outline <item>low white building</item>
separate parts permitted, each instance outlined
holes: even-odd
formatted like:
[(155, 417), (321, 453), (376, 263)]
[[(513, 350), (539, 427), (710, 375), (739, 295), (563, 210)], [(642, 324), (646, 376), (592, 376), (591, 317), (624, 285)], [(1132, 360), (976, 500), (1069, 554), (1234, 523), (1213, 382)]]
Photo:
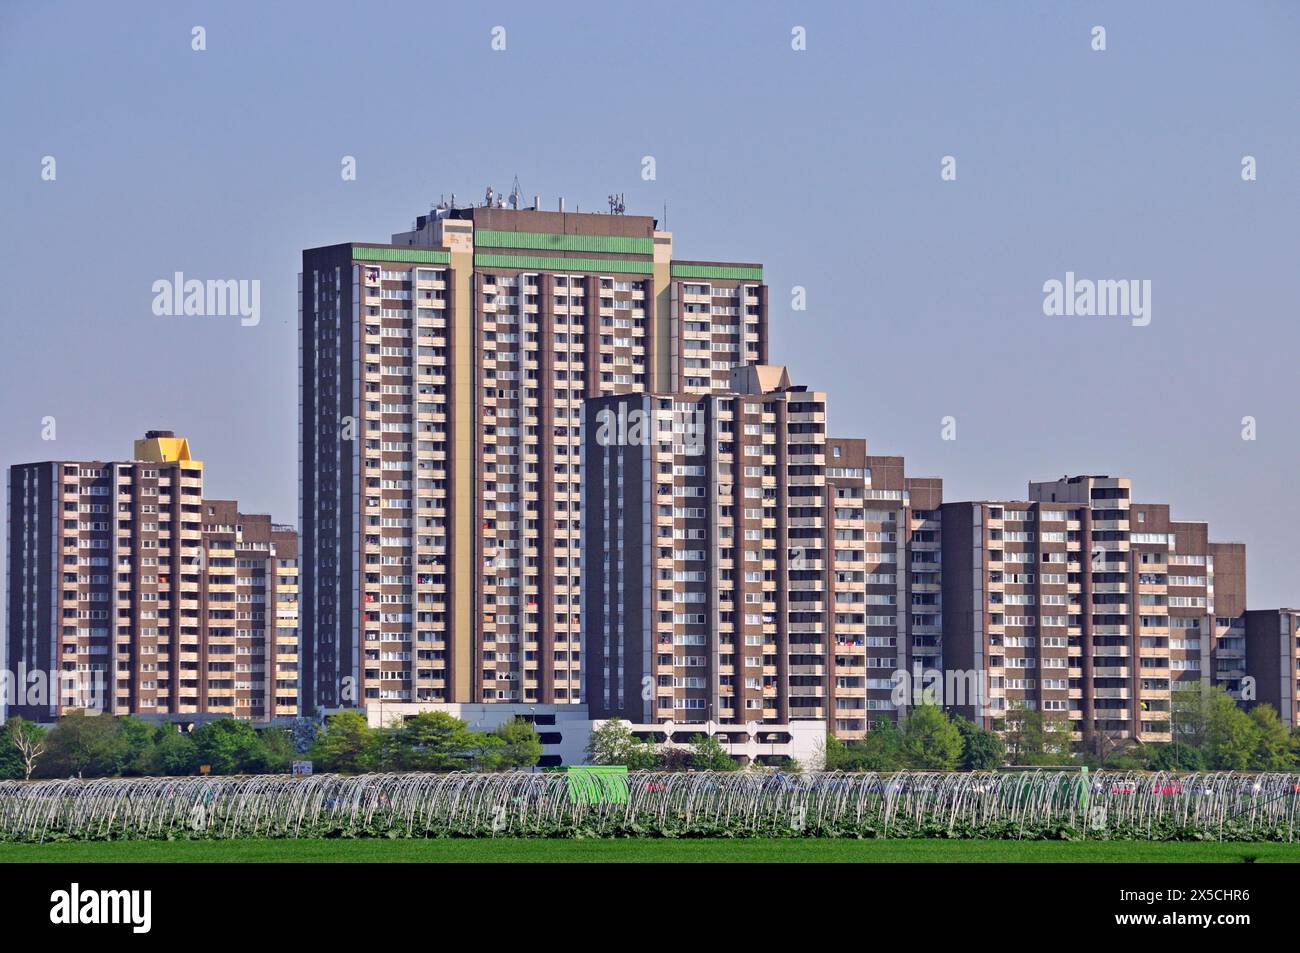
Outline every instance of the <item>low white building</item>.
[[(367, 721), (373, 727), (381, 727), (425, 711), (443, 711), (465, 722), (473, 731), (491, 731), (517, 715), (534, 723), (543, 745), (542, 766), (584, 763), (586, 749), (592, 731), (606, 720), (591, 720), (586, 705), (529, 704), (523, 703), (444, 703), (375, 702), (366, 708)], [(791, 757), (804, 769), (816, 769), (822, 766), (827, 727), (825, 721), (807, 720), (780, 725), (760, 724), (683, 723), (629, 724), (632, 734), (661, 746), (688, 747), (693, 736), (701, 734), (713, 735), (730, 754), (748, 763), (777, 763)]]

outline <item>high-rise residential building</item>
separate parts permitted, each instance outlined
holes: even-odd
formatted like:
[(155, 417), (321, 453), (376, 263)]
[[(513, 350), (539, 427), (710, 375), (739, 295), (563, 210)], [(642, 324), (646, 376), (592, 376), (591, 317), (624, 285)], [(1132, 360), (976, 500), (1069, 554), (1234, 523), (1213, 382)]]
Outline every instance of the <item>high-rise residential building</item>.
[(234, 502), (203, 499), (203, 464), (191, 457), (188, 441), (168, 431), (150, 431), (127, 461), (51, 461), (10, 467), (8, 486), (7, 666), (18, 678), (10, 713), (47, 721), (73, 708), (148, 716), (221, 715), (258, 721), (297, 713), (297, 535), (292, 527), (273, 525), (268, 516), (240, 514)]
[(1300, 608), (1265, 609), (1246, 611), (1246, 670), (1255, 679), (1253, 704), (1269, 704), (1277, 710), (1282, 721), (1292, 728), (1300, 726)]
[(579, 433), (583, 401), (609, 394), (658, 391), (704, 394), (726, 386), (732, 367), (766, 361), (766, 290), (758, 264), (674, 260), (672, 239), (651, 217), (508, 208), (490, 200), (482, 207), (439, 206), (387, 243), (353, 242), (304, 251), (300, 293), (301, 522), (303, 530), (303, 698), (307, 711), (374, 704), (575, 703), (582, 701), (580, 482)]
[(903, 457), (869, 455), (864, 439), (826, 439), (827, 526), (832, 530), (828, 583), (833, 611), (826, 675), (831, 698), (830, 729), (841, 739), (858, 738), (881, 722), (897, 721), (901, 710), (926, 698), (927, 674), (943, 669), (942, 638), (941, 479), (905, 477)]
[(952, 670), (978, 673), (987, 697), (957, 706), (960, 711), (1000, 730), (1017, 708), (1037, 709), (1048, 719), (1071, 721), (1075, 739), (1103, 748), (1128, 741), (1170, 741), (1171, 693), (1183, 686), (1216, 684), (1239, 693), (1244, 669), (1245, 554), (1243, 545), (1210, 542), (1206, 524), (1170, 520), (1169, 506), (1132, 503), (1130, 480), (1103, 476), (1081, 476), (1030, 484), (1028, 501), (944, 503), (943, 528), (945, 664)]
[(298, 715), (299, 684), (299, 582), (298, 535), (294, 527), (273, 523), (269, 515), (240, 513), (237, 501), (204, 500), (202, 513), (204, 565), (207, 571), (201, 576), (200, 670), (205, 673), (206, 693), (201, 704), (204, 713), (260, 721)]
[[(585, 406), (583, 454), (584, 636), (588, 706), (593, 718), (621, 717), (641, 729), (670, 723), (683, 738), (704, 723), (732, 742), (752, 739), (797, 747), (831, 727), (843, 736), (859, 736), (873, 722), (895, 718), (889, 692), (874, 692), (871, 678), (889, 679), (913, 660), (937, 657), (941, 615), (936, 515), (939, 481), (905, 481), (900, 458), (867, 457), (864, 442), (826, 438), (826, 395), (793, 384), (781, 366), (753, 365), (733, 369), (730, 389), (720, 393), (616, 395), (590, 399)], [(888, 660), (878, 676), (870, 667), (877, 657)], [(914, 606), (913, 578), (926, 598)]]

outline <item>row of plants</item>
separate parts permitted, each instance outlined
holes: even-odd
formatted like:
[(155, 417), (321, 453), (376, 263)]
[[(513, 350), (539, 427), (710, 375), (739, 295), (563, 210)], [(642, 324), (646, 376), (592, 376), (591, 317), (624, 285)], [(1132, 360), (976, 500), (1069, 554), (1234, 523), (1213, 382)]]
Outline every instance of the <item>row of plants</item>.
[[(562, 839), (603, 838), (794, 838), (1028, 840), (1189, 841), (1288, 842), (1294, 839), (1286, 828), (1260, 830), (1246, 823), (1231, 823), (1212, 829), (1168, 819), (1150, 824), (1123, 822), (1107, 825), (1072, 824), (1060, 821), (1023, 823), (1007, 820), (950, 824), (939, 818), (894, 817), (887, 824), (880, 818), (800, 827), (785, 823), (755, 824), (736, 819), (702, 820), (666, 824), (657, 814), (646, 815), (603, 823), (592, 821), (573, 823), (558, 819), (529, 824), (436, 826), (410, 829), (406, 817), (380, 814), (362, 822), (346, 823), (326, 818), (308, 820), (295, 827), (263, 830), (238, 836), (291, 840), (296, 838), (403, 839), (531, 837)], [(0, 833), (1, 842), (30, 842), (150, 840), (223, 840), (232, 837), (218, 827), (200, 828), (185, 826), (149, 833), (118, 823), (93, 832), (71, 832), (54, 827), (37, 834)]]
[(762, 769), (716, 772), (629, 772), (575, 768), (565, 772), (475, 772), (213, 778), (130, 778), (0, 783), (0, 837), (15, 840), (155, 838), (580, 836), (719, 837), (761, 836), (1190, 839), (1212, 838), (1290, 840), (1300, 818), (1300, 775), (1287, 773), (1174, 775), (1125, 772), (904, 772), (895, 774), (824, 772), (796, 775)]

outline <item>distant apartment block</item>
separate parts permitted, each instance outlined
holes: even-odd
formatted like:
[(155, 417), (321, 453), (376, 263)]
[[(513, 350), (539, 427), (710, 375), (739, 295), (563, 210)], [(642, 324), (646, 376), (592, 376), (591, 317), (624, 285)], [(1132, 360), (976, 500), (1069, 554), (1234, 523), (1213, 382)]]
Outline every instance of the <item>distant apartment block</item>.
[(260, 720), (297, 716), (299, 687), (299, 580), (298, 535), (294, 527), (273, 523), (269, 515), (239, 513), (237, 501), (203, 500), (203, 540), (207, 571), (200, 589), (204, 617), (200, 626), (200, 644), (206, 648), (200, 660), (207, 682), (206, 714)]
[(903, 457), (868, 455), (865, 440), (827, 438), (826, 477), (829, 521), (832, 537), (828, 583), (832, 608), (827, 673), (831, 701), (830, 728), (842, 740), (860, 737), (879, 723), (898, 720), (901, 709), (924, 699), (926, 673), (943, 669), (942, 539), (941, 526), (942, 480), (905, 476)]
[[(930, 640), (915, 658), (938, 654), (938, 569), (927, 561), (923, 575), (931, 600), (914, 627), (910, 591), (913, 525), (927, 525), (938, 499), (938, 481), (905, 481), (899, 458), (866, 457), (864, 443), (826, 438), (826, 395), (792, 383), (783, 366), (753, 365), (734, 369), (729, 389), (709, 394), (644, 394), (607, 396), (587, 401), (584, 422), (584, 590), (587, 702), (593, 718), (624, 717), (638, 727), (670, 724), (689, 734), (689, 726), (712, 723), (729, 742), (772, 739), (787, 745), (805, 728), (854, 735), (874, 721), (896, 718), (888, 694), (873, 690), (869, 666), (875, 657), (888, 659), (885, 681), (913, 658), (913, 636)], [(921, 546), (937, 557), (938, 534)], [(922, 496), (922, 509), (913, 509), (912, 491)]]
[(203, 499), (203, 464), (191, 457), (188, 442), (167, 431), (150, 431), (127, 461), (52, 461), (10, 467), (8, 485), (7, 665), (15, 674), (40, 672), (53, 683), (38, 704), (28, 695), (9, 712), (47, 721), (75, 708), (148, 716), (223, 715), (257, 721), (297, 714), (297, 535), (293, 528), (272, 524), (269, 516), (240, 514), (236, 502)]
[(1103, 476), (1080, 476), (1029, 485), (1029, 501), (947, 503), (942, 508), (943, 535), (945, 664), (952, 669), (980, 671), (987, 674), (988, 695), (985, 706), (959, 706), (961, 711), (1001, 730), (1017, 708), (1037, 709), (1048, 718), (1071, 721), (1077, 740), (1093, 744), (1170, 741), (1171, 693), (1184, 686), (1216, 684), (1238, 694), (1245, 671), (1245, 546), (1210, 542), (1206, 524), (1171, 520), (1168, 506), (1132, 503), (1130, 480)]
[(1273, 705), (1284, 723), (1293, 728), (1300, 725), (1300, 609), (1283, 608), (1264, 610), (1249, 610), (1246, 614), (1246, 669), (1255, 680), (1255, 703)]
[(656, 391), (703, 395), (726, 387), (733, 367), (767, 360), (767, 291), (758, 264), (674, 259), (672, 236), (649, 217), (511, 208), (492, 200), (480, 208), (438, 207), (386, 243), (352, 242), (304, 251), (300, 298), (301, 523), (303, 530), (303, 697), (306, 711), (383, 703), (579, 703), (583, 696), (579, 431), (583, 401), (611, 394)]

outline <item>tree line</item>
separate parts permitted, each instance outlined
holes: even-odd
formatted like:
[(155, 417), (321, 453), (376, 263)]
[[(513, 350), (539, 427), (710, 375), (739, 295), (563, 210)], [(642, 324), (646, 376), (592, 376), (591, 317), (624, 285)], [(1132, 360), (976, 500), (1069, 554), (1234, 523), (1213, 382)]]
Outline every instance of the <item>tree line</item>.
[(183, 732), (175, 723), (160, 723), (133, 716), (90, 715), (73, 710), (49, 728), (17, 717), (9, 719), (0, 731), (0, 779), (139, 776), (178, 776), (198, 774), (201, 765), (208, 765), (212, 774), (287, 773), (295, 754), (291, 732), (278, 727), (256, 728), (248, 722), (231, 719), (214, 720)]
[(465, 722), (441, 710), (423, 712), (382, 727), (371, 727), (363, 713), (345, 710), (329, 717), (308, 749), (307, 755), (320, 770), (342, 773), (357, 773), (403, 771), (440, 772), (459, 770), (498, 771), (530, 768), (538, 763), (542, 754), (542, 744), (533, 723), (516, 716), (491, 731), (479, 732), (471, 730)]
[[(211, 774), (287, 774), (294, 759), (311, 760), (315, 770), (341, 773), (527, 769), (539, 763), (543, 747), (533, 724), (517, 716), (490, 731), (472, 731), (464, 721), (444, 712), (424, 712), (379, 728), (370, 726), (363, 712), (343, 711), (318, 722), (301, 717), (291, 727), (261, 726), (228, 718), (209, 721), (186, 731), (174, 723), (160, 723), (133, 716), (88, 715), (74, 710), (49, 728), (14, 716), (0, 728), (0, 779), (194, 775), (205, 765)], [(878, 723), (860, 739), (844, 741), (827, 734), (823, 760), (827, 770), (869, 771), (926, 770), (990, 770), (1005, 766), (1088, 766), (1124, 770), (1205, 771), (1300, 771), (1300, 728), (1289, 728), (1268, 704), (1243, 710), (1223, 688), (1174, 691), (1169, 714), (1170, 742), (1141, 744), (1099, 733), (1084, 750), (1072, 740), (1069, 721), (1045, 718), (1041, 711), (1017, 707), (1007, 713), (1002, 732), (991, 731), (930, 704), (911, 708), (900, 721)], [(737, 770), (740, 766), (713, 735), (696, 734), (686, 747), (660, 746), (637, 739), (626, 722), (614, 719), (593, 730), (586, 751), (588, 763), (651, 770)], [(780, 767), (797, 770), (800, 766), (788, 761)]]
[(328, 717), (323, 725), (301, 718), (290, 728), (271, 726), (259, 728), (248, 722), (226, 718), (213, 720), (186, 731), (176, 723), (160, 723), (133, 716), (90, 715), (74, 710), (49, 728), (14, 716), (0, 728), (0, 779), (142, 776), (182, 776), (199, 774), (204, 766), (214, 775), (289, 773), (292, 760), (311, 760), (315, 770), (349, 773), (384, 771), (506, 770), (533, 767), (539, 760), (543, 749), (534, 725), (518, 717), (489, 732), (471, 731), (465, 722), (443, 712), (425, 712), (385, 727), (371, 728), (361, 712), (344, 712)]
[(860, 739), (845, 742), (828, 735), (824, 754), (827, 770), (894, 771), (910, 768), (928, 770), (990, 770), (1005, 766), (1087, 766), (1117, 770), (1186, 771), (1226, 770), (1247, 771), (1300, 771), (1300, 728), (1289, 728), (1270, 705), (1258, 705), (1244, 711), (1229, 693), (1218, 687), (1173, 691), (1168, 723), (1171, 741), (1144, 744), (1101, 732), (1083, 747), (1072, 740), (1069, 721), (1046, 718), (1039, 709), (1015, 708), (1008, 712), (1001, 732), (990, 731), (961, 716), (951, 715), (930, 704), (909, 709), (899, 723), (880, 722)]

